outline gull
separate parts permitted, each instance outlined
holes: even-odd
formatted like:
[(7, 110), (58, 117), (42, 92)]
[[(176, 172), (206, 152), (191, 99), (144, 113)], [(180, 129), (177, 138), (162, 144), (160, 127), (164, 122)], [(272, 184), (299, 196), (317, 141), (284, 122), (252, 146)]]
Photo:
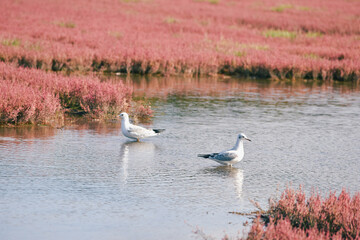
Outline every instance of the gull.
[(198, 154), (198, 157), (208, 158), (213, 160), (221, 164), (225, 165), (229, 165), (231, 166), (236, 163), (240, 161), (241, 161), (244, 156), (244, 152), (243, 141), (244, 139), (250, 141), (252, 141), (248, 138), (247, 138), (245, 134), (241, 133), (240, 133), (237, 138), (237, 139), (236, 143), (234, 147), (228, 150), (217, 153), (205, 154)]
[(164, 129), (147, 129), (143, 127), (131, 124), (129, 120), (129, 115), (124, 112), (119, 115), (121, 118), (121, 128), (123, 135), (131, 139), (135, 139), (140, 142), (140, 139), (155, 136), (160, 134), (162, 132), (166, 130)]

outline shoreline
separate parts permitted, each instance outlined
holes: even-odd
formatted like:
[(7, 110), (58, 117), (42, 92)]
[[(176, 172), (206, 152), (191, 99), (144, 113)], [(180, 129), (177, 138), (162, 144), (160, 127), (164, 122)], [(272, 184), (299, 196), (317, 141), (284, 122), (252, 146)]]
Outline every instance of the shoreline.
[[(275, 71), (271, 72), (263, 67), (247, 69), (228, 66), (221, 74), (216, 73), (203, 75), (186, 72), (169, 74), (137, 72), (137, 74), (122, 72), (108, 65), (95, 71), (76, 71), (67, 66), (60, 71), (45, 71), (41, 69), (23, 67), (13, 63), (0, 63), (0, 87), (3, 91), (0, 97), (4, 102), (0, 107), (0, 126), (9, 127), (30, 124), (43, 124), (58, 127), (64, 126), (64, 117), (79, 118), (99, 121), (111, 119), (122, 111), (130, 111), (133, 116), (142, 121), (148, 121), (152, 116), (151, 106), (142, 98), (137, 99), (133, 94), (136, 89), (136, 85), (125, 85), (120, 81), (107, 81), (101, 76), (111, 76), (131, 78), (136, 76), (145, 78), (158, 77), (165, 78), (172, 77), (176, 78), (185, 77), (195, 79), (208, 77), (212, 80), (206, 86), (210, 87), (213, 80), (216, 86), (217, 79), (244, 78), (250, 81), (263, 80), (273, 82), (292, 82), (297, 81), (325, 83), (339, 83), (360, 84), (356, 74), (350, 75), (351, 81), (327, 79), (319, 78), (319, 71), (317, 78), (311, 77), (309, 73), (307, 78), (287, 78), (277, 77), (280, 73)], [(312, 76), (316, 75), (311, 71)], [(138, 67), (143, 65), (133, 65)], [(174, 67), (175, 70), (180, 70)]]
[(242, 63), (238, 64), (224, 61), (218, 65), (195, 64), (177, 61), (176, 63), (167, 61), (134, 60), (114, 62), (109, 60), (99, 60), (95, 58), (87, 60), (85, 64), (79, 64), (78, 61), (70, 59), (59, 60), (54, 58), (50, 60), (33, 59), (20, 56), (22, 57), (14, 57), (9, 61), (0, 58), (3, 62), (11, 64), (17, 67), (31, 68), (42, 70), (48, 72), (83, 73), (97, 73), (127, 75), (169, 76), (185, 76), (196, 77), (201, 76), (203, 77), (220, 75), (234, 77), (266, 79), (283, 80), (296, 80), (300, 79), (330, 81), (337, 81), (360, 82), (360, 70), (351, 69), (346, 70), (345, 67), (334, 67), (326, 69), (320, 68), (315, 68), (303, 70), (295, 66), (274, 67), (263, 64), (248, 64)]

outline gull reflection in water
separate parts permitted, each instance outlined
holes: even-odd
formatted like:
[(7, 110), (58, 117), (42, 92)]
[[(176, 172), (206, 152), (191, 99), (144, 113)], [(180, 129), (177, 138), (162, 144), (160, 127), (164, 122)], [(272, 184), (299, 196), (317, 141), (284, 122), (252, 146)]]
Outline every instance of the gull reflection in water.
[(122, 177), (123, 182), (125, 183), (127, 182), (129, 173), (128, 172), (129, 164), (135, 166), (140, 169), (146, 168), (152, 165), (155, 153), (156, 147), (155, 143), (149, 142), (141, 142), (127, 141), (122, 144), (120, 150), (121, 161)]
[(238, 198), (242, 198), (242, 190), (244, 178), (244, 171), (241, 169), (236, 168), (227, 166), (218, 166), (220, 167), (213, 168), (209, 168), (205, 169), (205, 173), (210, 173), (213, 175), (217, 175), (224, 178), (226, 177), (227, 178), (229, 177), (233, 179), (234, 186), (237, 194)]

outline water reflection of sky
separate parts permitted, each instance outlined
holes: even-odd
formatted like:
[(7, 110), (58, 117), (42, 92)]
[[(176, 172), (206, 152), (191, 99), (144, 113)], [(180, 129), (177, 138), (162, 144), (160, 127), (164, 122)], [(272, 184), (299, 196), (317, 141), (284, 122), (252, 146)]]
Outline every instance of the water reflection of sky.
[(234, 187), (236, 191), (238, 199), (242, 199), (243, 198), (242, 193), (242, 189), (244, 178), (244, 172), (242, 169), (234, 167), (224, 166), (219, 166), (217, 167), (207, 168), (203, 170), (205, 174), (209, 174), (213, 176), (217, 176), (223, 178), (228, 178), (232, 180)]

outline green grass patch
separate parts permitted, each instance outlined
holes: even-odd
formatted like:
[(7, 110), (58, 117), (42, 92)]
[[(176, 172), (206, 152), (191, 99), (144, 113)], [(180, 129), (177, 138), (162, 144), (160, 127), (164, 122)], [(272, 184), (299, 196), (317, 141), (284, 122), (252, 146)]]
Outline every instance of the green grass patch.
[(305, 56), (303, 57), (310, 59), (320, 59), (320, 56), (314, 53), (307, 53), (303, 55)]
[(294, 6), (290, 4), (282, 4), (271, 8), (272, 11), (278, 12), (282, 12), (288, 9), (294, 8)]
[(320, 32), (307, 32), (306, 35), (306, 37), (310, 38), (314, 38), (321, 37), (324, 35)]
[(207, 2), (211, 4), (219, 4), (220, 0), (193, 0), (196, 2)]
[(271, 48), (267, 45), (253, 44), (240, 44), (240, 47), (246, 49), (253, 49), (257, 50), (266, 51), (270, 49)]
[[(271, 48), (267, 45), (263, 45), (254, 43), (241, 43), (234, 41), (230, 39), (220, 39), (219, 41), (215, 43), (215, 49), (216, 51), (230, 56), (230, 55), (239, 57), (243, 57), (247, 55), (247, 50), (252, 49), (254, 49), (260, 51), (266, 51), (270, 49)], [(211, 40), (207, 43), (212, 44)]]
[(263, 32), (263, 35), (268, 38), (270, 37), (273, 38), (282, 38), (295, 39), (297, 36), (297, 32), (292, 31), (280, 30), (271, 29)]
[(234, 54), (235, 56), (240, 57), (245, 57), (246, 56), (246, 52), (244, 51), (235, 51)]
[(302, 11), (310, 11), (311, 9), (311, 8), (304, 6), (295, 6), (291, 4), (280, 4), (282, 5), (275, 6), (271, 8), (271, 11), (278, 12), (280, 13), (285, 11), (289, 9), (294, 9)]
[(302, 6), (298, 6), (297, 9), (303, 11), (309, 11), (312, 9), (310, 7)]
[(1, 44), (5, 46), (11, 46), (16, 47), (21, 45), (21, 40), (16, 38), (12, 39), (3, 39), (1, 40)]
[(169, 24), (174, 24), (179, 22), (179, 20), (175, 18), (171, 17), (167, 17), (164, 21)]
[(76, 24), (74, 22), (70, 21), (66, 22), (56, 22), (55, 24), (58, 26), (68, 28), (75, 28), (76, 26)]

